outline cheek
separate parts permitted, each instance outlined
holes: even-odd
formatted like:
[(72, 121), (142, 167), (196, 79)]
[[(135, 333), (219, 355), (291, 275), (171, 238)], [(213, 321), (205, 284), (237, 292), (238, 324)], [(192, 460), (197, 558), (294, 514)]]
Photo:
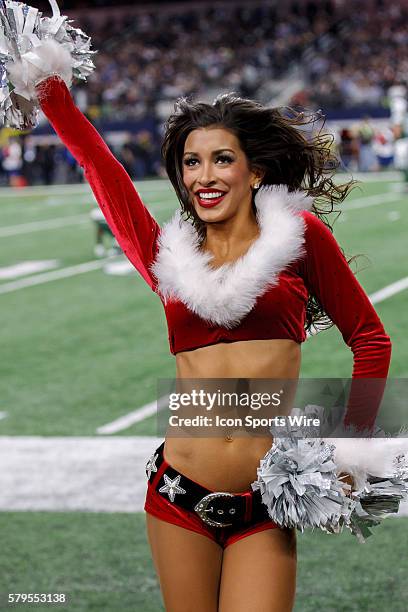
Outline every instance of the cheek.
[(182, 178), (185, 186), (188, 188), (191, 186), (194, 180), (194, 177), (193, 177), (191, 172), (188, 171), (188, 168), (184, 167), (183, 166), (182, 174)]
[(232, 186), (241, 190), (245, 191), (250, 188), (251, 182), (251, 176), (246, 166), (242, 164), (243, 165), (237, 165), (232, 168), (226, 172), (225, 176), (225, 180)]

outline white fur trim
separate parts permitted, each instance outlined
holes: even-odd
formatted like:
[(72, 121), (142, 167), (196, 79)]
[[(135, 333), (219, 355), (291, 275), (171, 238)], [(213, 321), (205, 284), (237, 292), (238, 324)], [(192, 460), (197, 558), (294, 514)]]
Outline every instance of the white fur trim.
[(74, 61), (68, 49), (54, 40), (50, 39), (41, 41), (30, 50), (22, 55), (20, 60), (7, 65), (7, 69), (9, 73), (10, 79), (15, 88), (15, 92), (28, 100), (37, 100), (36, 86), (42, 81), (47, 78), (54, 75), (60, 77), (70, 87), (72, 80), (72, 70)]
[(270, 287), (276, 285), (280, 272), (302, 255), (304, 239), (304, 221), (296, 212), (311, 208), (314, 199), (299, 191), (290, 193), (285, 185), (262, 187), (256, 195), (257, 220), (260, 227), (260, 235), (244, 255), (234, 262), (225, 264), (215, 269), (210, 266), (212, 255), (199, 249), (199, 238), (195, 229), (190, 222), (182, 221), (179, 210), (174, 216), (171, 221), (164, 225), (159, 240), (159, 253), (151, 269), (158, 280), (158, 288), (164, 299), (179, 299), (192, 311), (209, 322), (228, 328), (236, 326), (253, 308), (257, 299)]
[(392, 477), (395, 473), (395, 460), (398, 455), (404, 455), (408, 457), (408, 439), (404, 438), (378, 437), (371, 438), (326, 438), (325, 442), (335, 445), (334, 459), (338, 473), (344, 472), (353, 476), (355, 490), (361, 490), (364, 486), (367, 480), (368, 475), (379, 477), (388, 478)]

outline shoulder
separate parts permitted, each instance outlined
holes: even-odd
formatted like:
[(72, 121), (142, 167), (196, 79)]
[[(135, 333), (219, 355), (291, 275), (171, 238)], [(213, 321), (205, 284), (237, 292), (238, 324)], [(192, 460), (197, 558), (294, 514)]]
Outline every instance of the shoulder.
[(340, 246), (330, 229), (314, 214), (308, 211), (301, 211), (301, 215), (304, 221), (304, 238), (303, 251), (304, 255), (298, 263), (298, 273), (304, 278), (313, 275), (322, 275), (323, 268), (327, 273), (345, 265), (347, 261)]
[(327, 234), (332, 235), (332, 233), (320, 219), (313, 213), (305, 210), (300, 213), (304, 221), (305, 225), (305, 236), (307, 235), (311, 237), (317, 237), (322, 234), (327, 236)]
[(316, 215), (309, 211), (302, 211), (301, 215), (305, 223), (304, 238), (304, 245), (306, 252), (322, 249), (334, 249), (339, 250), (339, 246), (332, 232)]

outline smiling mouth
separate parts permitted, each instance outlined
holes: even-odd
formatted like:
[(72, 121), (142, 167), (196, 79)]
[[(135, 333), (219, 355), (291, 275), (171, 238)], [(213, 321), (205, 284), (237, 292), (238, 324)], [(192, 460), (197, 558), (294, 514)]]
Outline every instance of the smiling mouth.
[(206, 208), (210, 208), (215, 206), (221, 202), (225, 196), (226, 192), (215, 190), (200, 190), (195, 193), (198, 202), (202, 207)]

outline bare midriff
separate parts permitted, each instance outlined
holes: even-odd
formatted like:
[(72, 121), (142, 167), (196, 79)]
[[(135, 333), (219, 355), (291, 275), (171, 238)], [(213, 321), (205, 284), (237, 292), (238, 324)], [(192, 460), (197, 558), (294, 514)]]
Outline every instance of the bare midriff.
[[(272, 339), (222, 343), (176, 354), (176, 361), (178, 390), (188, 392), (192, 380), (203, 379), (199, 387), (214, 391), (218, 386), (217, 379), (243, 379), (247, 382), (247, 393), (271, 392), (276, 380), (276, 391), (279, 392), (282, 381), (291, 381), (284, 401), (276, 410), (275, 415), (287, 414), (291, 410), (295, 386), (299, 376), (301, 360), (301, 345), (291, 340)], [(236, 493), (248, 490), (251, 484), (256, 478), (260, 460), (271, 446), (272, 436), (266, 433), (255, 435), (253, 431), (232, 429), (229, 432), (228, 428), (212, 431), (211, 436), (205, 436), (205, 429), (201, 429), (199, 435), (193, 429), (191, 435), (174, 435), (173, 431), (166, 438), (164, 455), (168, 463), (180, 472), (204, 486), (212, 490)], [(222, 407), (216, 406), (217, 413), (222, 414)], [(197, 407), (196, 412), (202, 414), (206, 412)]]

